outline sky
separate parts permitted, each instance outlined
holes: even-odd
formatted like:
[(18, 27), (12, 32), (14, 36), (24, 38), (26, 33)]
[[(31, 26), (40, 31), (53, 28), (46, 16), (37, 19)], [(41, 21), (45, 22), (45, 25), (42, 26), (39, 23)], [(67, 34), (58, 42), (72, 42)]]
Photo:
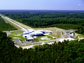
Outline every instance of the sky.
[(84, 0), (0, 0), (0, 10), (84, 10)]

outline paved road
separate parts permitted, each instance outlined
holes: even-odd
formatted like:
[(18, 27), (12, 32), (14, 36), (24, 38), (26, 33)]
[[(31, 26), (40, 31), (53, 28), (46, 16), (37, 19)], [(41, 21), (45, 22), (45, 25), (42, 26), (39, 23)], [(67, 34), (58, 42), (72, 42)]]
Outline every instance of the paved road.
[[(26, 29), (32, 29), (32, 28), (21, 23), (8, 17), (6, 16), (4, 16), (0, 14), (0, 15), (4, 20), (10, 24), (11, 24), (17, 28), (21, 29), (22, 31), (26, 31)], [(62, 39), (57, 39), (59, 40), (55, 39), (57, 40), (47, 41), (47, 43), (52, 44), (52, 42), (59, 41)], [(23, 43), (22, 43), (18, 41), (17, 40), (18, 44), (23, 44)], [(43, 44), (43, 42), (38, 42), (41, 44)], [(33, 43), (34, 46), (36, 43)], [(63, 37), (62, 40), (64, 40)], [(44, 44), (46, 42), (45, 40)], [(25, 44), (27, 43), (24, 43), (24, 45)], [(59, 27), (58, 29), (60, 29)], [(70, 40), (71, 40), (71, 39), (70, 38)], [(38, 43), (37, 42), (37, 44), (38, 44)], [(26, 47), (25, 46), (25, 48), (26, 48)]]
[(15, 27), (22, 30), (22, 31), (26, 31), (28, 29), (32, 29), (32, 28), (21, 23), (8, 17), (6, 16), (4, 16), (0, 14), (0, 15), (4, 20), (10, 24), (11, 24)]

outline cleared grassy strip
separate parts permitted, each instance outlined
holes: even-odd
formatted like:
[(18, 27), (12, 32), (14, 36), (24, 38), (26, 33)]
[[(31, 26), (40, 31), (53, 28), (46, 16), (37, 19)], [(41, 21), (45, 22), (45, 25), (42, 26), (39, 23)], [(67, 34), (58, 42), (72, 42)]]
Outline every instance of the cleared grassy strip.
[[(37, 30), (43, 29), (44, 30), (49, 30), (53, 31), (60, 30), (58, 31), (65, 30), (60, 28), (54, 27), (50, 27), (52, 28), (33, 28)], [(12, 19), (11, 20), (21, 26), (26, 29), (30, 29), (31, 27), (25, 25), (16, 21)], [(18, 29), (20, 28), (16, 26), (12, 23), (10, 24), (14, 26)], [(19, 36), (19, 38), (22, 38), (21, 42), (23, 40), (22, 36)], [(83, 36), (78, 34), (77, 36), (83, 37)], [(59, 37), (56, 33), (57, 38), (60, 37), (60, 35)], [(6, 21), (10, 23), (10, 22), (5, 19)], [(62, 25), (65, 26), (67, 25)], [(60, 24), (60, 26), (61, 26), (61, 25)], [(71, 25), (70, 24), (70, 26), (71, 26)], [(58, 32), (58, 34), (59, 34), (59, 33)], [(13, 35), (13, 37), (14, 37), (14, 36)]]
[(7, 31), (12, 30), (16, 30), (16, 28), (7, 23), (0, 17), (0, 31)]
[(3, 18), (6, 23), (8, 23), (14, 27), (18, 29), (22, 29), (11, 22), (3, 16), (2, 18)]
[(6, 21), (4, 22), (8, 23), (13, 26), (17, 28), (18, 29), (24, 29), (22, 28), (27, 29), (31, 29), (31, 27), (25, 25), (19, 22), (17, 22), (17, 21), (5, 16), (1, 15), (1, 17)]
[(28, 26), (21, 23), (14, 20), (16, 23), (19, 23), (17, 24), (25, 28), (26, 29), (30, 29), (32, 28)]
[(50, 26), (52, 27), (56, 27), (64, 29), (76, 29), (80, 27), (82, 25), (78, 24), (54, 24)]
[(17, 26), (16, 26), (12, 23), (7, 20), (8, 19), (3, 18), (5, 22), (9, 24), (17, 29), (22, 29), (20, 28)]
[(84, 39), (84, 35), (82, 34), (80, 34), (76, 33), (76, 39), (80, 39), (78, 40), (83, 39)]

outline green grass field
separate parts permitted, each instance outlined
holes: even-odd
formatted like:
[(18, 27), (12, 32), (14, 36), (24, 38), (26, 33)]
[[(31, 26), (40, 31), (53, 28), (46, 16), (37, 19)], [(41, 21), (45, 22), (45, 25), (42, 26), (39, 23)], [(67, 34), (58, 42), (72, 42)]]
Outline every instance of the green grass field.
[(24, 41), (25, 39), (22, 34), (23, 34), (23, 31), (13, 31), (15, 32), (10, 32), (12, 33), (8, 36), (10, 37), (14, 40), (17, 40)]

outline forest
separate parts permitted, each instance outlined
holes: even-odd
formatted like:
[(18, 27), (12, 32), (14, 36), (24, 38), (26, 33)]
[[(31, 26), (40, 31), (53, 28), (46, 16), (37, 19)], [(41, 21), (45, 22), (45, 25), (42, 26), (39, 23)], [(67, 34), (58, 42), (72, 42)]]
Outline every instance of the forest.
[(84, 11), (39, 11), (41, 10), (37, 11), (30, 11), (22, 10), (24, 11), (18, 10), (15, 11), (13, 10), (9, 11), (0, 11), (0, 13), (1, 13), (14, 19), (27, 25), (33, 27), (40, 27), (38, 28), (43, 27), (57, 27), (65, 29), (75, 29), (79, 28), (84, 25), (83, 22), (84, 24)]
[[(61, 42), (58, 43), (54, 42), (54, 44), (50, 45), (48, 44), (36, 46), (34, 48), (26, 49), (23, 50), (22, 48), (18, 48), (14, 46), (14, 43), (11, 38), (7, 37), (6, 34), (6, 33), (1, 32), (2, 31), (10, 30), (14, 30), (15, 28), (8, 24), (4, 22), (4, 21), (1, 17), (0, 20), (0, 63), (83, 63), (84, 61), (84, 40), (77, 41), (79, 40), (71, 41), (65, 41), (61, 43)], [(84, 34), (84, 11), (0, 11), (0, 13), (1, 13), (12, 18), (16, 20), (32, 27), (57, 27), (65, 29), (78, 29), (77, 33)]]
[(78, 41), (79, 40), (72, 41), (68, 42), (70, 41), (65, 41), (61, 43), (62, 42), (57, 43), (55, 42), (54, 44), (50, 45), (46, 44), (42, 46), (37, 46), (33, 48), (29, 49), (24, 49), (24, 50), (20, 48), (16, 48), (14, 45), (13, 40), (12, 42), (11, 38), (7, 37), (6, 34), (7, 33), (0, 32), (0, 63), (83, 63), (84, 61), (84, 40)]
[(45, 10), (45, 11), (40, 10), (36, 11), (32, 10), (31, 11), (25, 10), (9, 10), (11, 11), (7, 10), (9, 11), (5, 10), (7, 11), (0, 11), (0, 13), (10, 17), (11, 18), (16, 20), (22, 23), (32, 27), (35, 28), (39, 28), (52, 27), (56, 27), (64, 29), (76, 29), (79, 31), (76, 31), (77, 33), (84, 34), (83, 32), (84, 30), (84, 11), (51, 11), (47, 10), (49, 11)]
[(12, 30), (16, 30), (16, 28), (12, 26), (7, 23), (5, 23), (5, 22), (0, 16), (0, 31), (7, 31)]

